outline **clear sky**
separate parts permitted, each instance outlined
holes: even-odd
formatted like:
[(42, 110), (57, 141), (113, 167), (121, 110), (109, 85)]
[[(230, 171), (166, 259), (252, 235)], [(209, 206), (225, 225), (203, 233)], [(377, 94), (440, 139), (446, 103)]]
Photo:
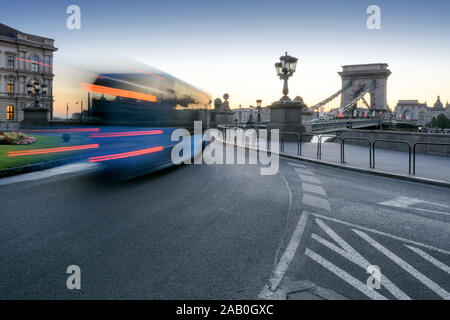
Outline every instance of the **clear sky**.
[[(282, 1), (248, 0), (206, 1), (188, 0), (178, 1), (94, 0), (73, 1), (24, 0), (20, 6), (10, 2), (2, 5), (0, 22), (22, 31), (53, 38), (58, 49), (54, 57), (54, 65), (67, 66), (81, 63), (89, 56), (107, 56), (112, 53), (125, 55), (165, 71), (210, 93), (215, 97), (221, 97), (225, 92), (229, 92), (231, 107), (254, 105), (256, 99), (263, 99), (263, 105), (269, 104), (281, 97), (282, 82), (276, 77), (274, 64), (285, 51), (299, 59), (297, 71), (289, 83), (291, 98), (300, 95), (308, 105), (313, 105), (340, 88), (341, 84), (338, 72), (344, 64), (388, 62), (392, 74), (388, 82), (388, 104), (392, 109), (398, 99), (417, 99), (433, 104), (439, 94), (444, 102), (450, 99), (450, 1), (434, 0), (421, 1), (387, 0), (340, 0)], [(56, 114), (65, 114), (65, 103), (70, 102), (71, 112), (76, 112), (75, 99), (66, 80), (71, 74), (56, 67), (54, 88)], [(75, 3), (81, 7), (81, 30), (66, 29), (66, 7)], [(381, 7), (381, 30), (368, 30), (366, 8), (373, 3)]]

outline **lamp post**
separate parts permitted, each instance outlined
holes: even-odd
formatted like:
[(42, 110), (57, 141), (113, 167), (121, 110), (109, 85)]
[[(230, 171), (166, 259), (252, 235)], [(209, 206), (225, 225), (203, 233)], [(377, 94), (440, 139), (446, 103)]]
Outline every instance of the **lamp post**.
[[(81, 100), (80, 105), (80, 117), (79, 121), (82, 121), (84, 108), (83, 107), (83, 100)], [(78, 101), (76, 101), (76, 104), (78, 104)]]
[(248, 122), (249, 125), (251, 126), (255, 125), (253, 123), (253, 105), (250, 105), (249, 108), (250, 110)]
[(242, 119), (241, 121), (242, 115), (242, 105), (239, 105), (239, 120), (238, 127), (240, 127), (241, 123)]
[(257, 106), (257, 112), (258, 112), (257, 116), (257, 120), (258, 128), (261, 123), (261, 109), (262, 101), (263, 100), (260, 99), (256, 100)]
[(36, 108), (41, 108), (39, 98), (41, 94), (44, 95), (48, 94), (47, 93), (47, 86), (43, 85), (42, 86), (36, 81), (32, 84), (28, 84), (27, 86), (27, 90), (28, 94), (33, 95), (34, 95), (34, 103), (33, 107)]
[(289, 91), (288, 88), (288, 80), (293, 74), (295, 72), (298, 59), (294, 57), (290, 56), (289, 56), (286, 51), (285, 55), (280, 57), (280, 62), (276, 63), (275, 64), (277, 75), (280, 79), (284, 81), (283, 90), (282, 89), (283, 96), (280, 100), (291, 100), (288, 96)]

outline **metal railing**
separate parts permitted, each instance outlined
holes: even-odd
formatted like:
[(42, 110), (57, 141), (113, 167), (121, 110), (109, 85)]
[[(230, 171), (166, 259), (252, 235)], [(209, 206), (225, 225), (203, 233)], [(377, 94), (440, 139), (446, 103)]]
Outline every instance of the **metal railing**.
[[(297, 155), (301, 155), (302, 151), (302, 147), (303, 139), (304, 136), (309, 137), (313, 137), (318, 135), (305, 133), (287, 132), (281, 132), (280, 135), (281, 136), (280, 143), (280, 150), (281, 152), (285, 152), (284, 146), (285, 144), (285, 140), (287, 136), (291, 136), (293, 135), (297, 137)], [(320, 143), (317, 144), (316, 157), (318, 159), (320, 159), (321, 154), (320, 153)]]
[(438, 143), (422, 142), (418, 142), (413, 145), (413, 175), (417, 174), (416, 173), (416, 146), (419, 145), (429, 145), (446, 146), (450, 146), (450, 144), (448, 143)]
[(319, 134), (318, 137), (318, 153), (317, 158), (321, 160), (322, 158), (322, 139), (323, 137), (328, 138), (336, 138), (340, 140), (343, 140), (340, 137), (335, 135)]
[(375, 168), (375, 146), (377, 142), (386, 142), (393, 143), (404, 144), (408, 146), (409, 156), (409, 174), (411, 174), (411, 147), (409, 143), (405, 141), (400, 141), (381, 139), (377, 139), (372, 142), (372, 147), (373, 163), (373, 167), (371, 168)]
[[(302, 146), (304, 142), (304, 137), (317, 137), (316, 159), (322, 160), (322, 138), (335, 138), (340, 140), (340, 163), (346, 163), (345, 158), (345, 142), (349, 140), (364, 141), (368, 143), (369, 151), (369, 168), (375, 169), (376, 165), (376, 144), (382, 142), (401, 144), (407, 145), (408, 149), (408, 173), (414, 175), (416, 174), (416, 150), (418, 145), (426, 145), (445, 146), (450, 147), (450, 143), (417, 142), (411, 147), (410, 143), (406, 141), (400, 141), (384, 139), (378, 139), (372, 140), (368, 138), (350, 137), (346, 137), (342, 138), (335, 135), (331, 135), (308, 133), (284, 132), (280, 132), (280, 152), (285, 152), (285, 143), (288, 137), (294, 136), (297, 144), (297, 155), (302, 155)], [(271, 135), (269, 130), (267, 133), (267, 149), (270, 150)], [(236, 129), (238, 128), (221, 128), (225, 140), (227, 140), (226, 133), (226, 129)], [(258, 136), (254, 137), (259, 141)]]
[(341, 163), (345, 163), (345, 141), (348, 140), (353, 140), (366, 141), (370, 144), (368, 146), (369, 148), (369, 167), (372, 168), (372, 142), (370, 139), (366, 138), (348, 137), (343, 137), (345, 138), (341, 138)]

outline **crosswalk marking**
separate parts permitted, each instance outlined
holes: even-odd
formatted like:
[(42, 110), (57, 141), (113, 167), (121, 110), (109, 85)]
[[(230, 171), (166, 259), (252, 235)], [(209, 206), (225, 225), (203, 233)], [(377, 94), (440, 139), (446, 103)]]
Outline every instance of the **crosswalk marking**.
[(330, 205), (328, 201), (328, 200), (312, 196), (307, 194), (303, 194), (303, 204), (330, 211), (331, 209)]
[(418, 254), (425, 259), (448, 274), (450, 274), (450, 267), (446, 265), (440, 261), (430, 255), (424, 251), (418, 248), (413, 247), (408, 245), (404, 245), (407, 247)]
[(301, 168), (294, 168), (294, 169), (298, 174), (311, 175), (311, 176), (315, 174), (311, 171), (312, 170)]
[(441, 287), (436, 283), (430, 279), (389, 250), (365, 233), (359, 230), (353, 229), (352, 230), (366, 241), (377, 249), (382, 253), (409, 273), (422, 283), (444, 299), (449, 300), (450, 298), (450, 293)]
[(376, 300), (387, 300), (387, 298), (375, 291), (370, 289), (365, 283), (363, 283), (348, 273), (327, 260), (313, 251), (307, 248), (305, 254), (313, 260), (321, 265), (337, 276), (342, 279), (361, 292), (370, 298)]
[(303, 181), (311, 183), (320, 185), (321, 183), (319, 179), (317, 177), (308, 175), (300, 174), (298, 174), (299, 178)]
[(320, 194), (321, 195), (326, 196), (326, 193), (322, 186), (313, 185), (308, 183), (303, 182), (302, 186), (303, 190), (304, 191), (312, 193)]
[[(352, 247), (342, 238), (334, 231), (321, 220), (316, 218), (315, 220), (319, 227), (327, 233), (335, 242), (339, 244), (340, 248), (316, 234), (311, 235), (313, 239), (332, 250), (359, 266), (364, 270), (372, 264), (366, 259)], [(396, 298), (402, 300), (410, 300), (410, 297), (407, 295), (393, 283), (383, 274), (381, 274), (381, 282), (384, 287)]]

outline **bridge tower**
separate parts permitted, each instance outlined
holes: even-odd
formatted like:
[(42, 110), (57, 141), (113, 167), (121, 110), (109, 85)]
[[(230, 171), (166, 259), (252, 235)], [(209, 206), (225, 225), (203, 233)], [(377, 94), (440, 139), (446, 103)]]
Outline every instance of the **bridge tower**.
[(349, 88), (342, 92), (341, 107), (344, 107), (350, 104), (359, 94), (363, 90), (373, 82), (374, 84), (373, 88), (369, 91), (370, 97), (370, 111), (383, 112), (388, 110), (387, 101), (387, 94), (386, 90), (387, 84), (387, 79), (392, 72), (388, 69), (388, 64), (382, 63), (378, 63), (374, 64), (345, 65), (342, 71), (337, 73), (341, 76), (342, 82), (342, 88)]

